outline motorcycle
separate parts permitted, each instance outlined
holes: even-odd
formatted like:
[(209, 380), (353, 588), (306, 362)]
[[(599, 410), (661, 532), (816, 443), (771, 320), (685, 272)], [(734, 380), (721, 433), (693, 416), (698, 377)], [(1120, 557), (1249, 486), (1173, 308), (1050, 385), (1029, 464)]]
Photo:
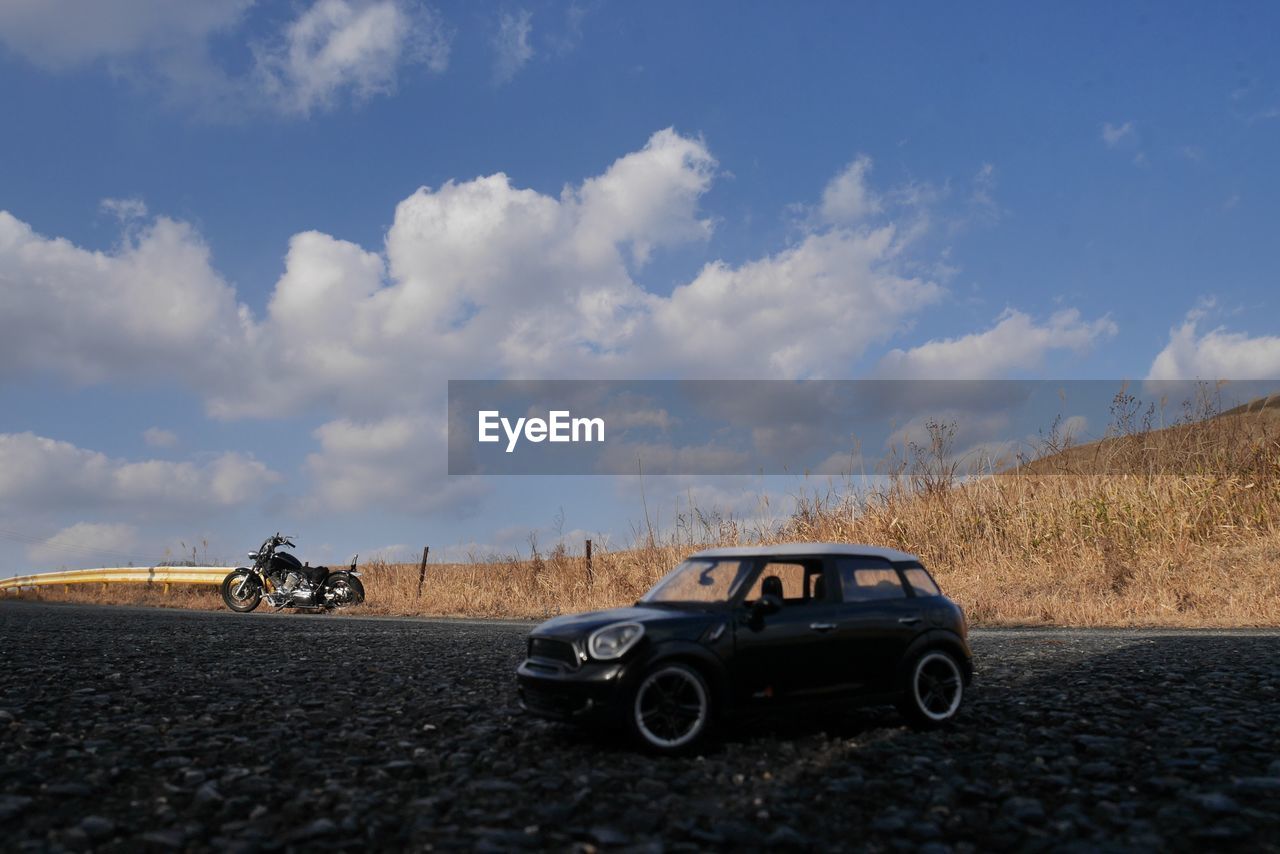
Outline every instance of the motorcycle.
[(221, 583), (222, 598), (229, 609), (238, 612), (251, 612), (264, 600), (277, 610), (287, 606), (328, 610), (359, 604), (366, 598), (354, 556), (348, 569), (332, 570), (324, 566), (312, 567), (280, 549), (296, 547), (291, 539), (277, 533), (264, 541), (257, 551), (247, 554), (253, 561), (252, 566), (235, 568)]

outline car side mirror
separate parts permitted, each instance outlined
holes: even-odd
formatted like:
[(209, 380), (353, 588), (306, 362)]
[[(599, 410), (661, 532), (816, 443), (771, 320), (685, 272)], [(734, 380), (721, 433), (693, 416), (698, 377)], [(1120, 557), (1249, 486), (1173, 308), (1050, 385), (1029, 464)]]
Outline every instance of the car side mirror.
[(751, 604), (751, 608), (746, 617), (746, 625), (757, 631), (763, 629), (765, 617), (782, 610), (782, 600), (771, 593), (764, 593)]
[(783, 606), (782, 600), (777, 596), (770, 594), (762, 594), (753, 604), (752, 609), (752, 613), (761, 617), (774, 614), (781, 610)]
[(764, 617), (777, 613), (781, 609), (783, 604), (780, 598), (771, 594), (763, 594), (753, 602), (747, 614), (746, 624), (754, 631), (758, 631), (764, 627)]

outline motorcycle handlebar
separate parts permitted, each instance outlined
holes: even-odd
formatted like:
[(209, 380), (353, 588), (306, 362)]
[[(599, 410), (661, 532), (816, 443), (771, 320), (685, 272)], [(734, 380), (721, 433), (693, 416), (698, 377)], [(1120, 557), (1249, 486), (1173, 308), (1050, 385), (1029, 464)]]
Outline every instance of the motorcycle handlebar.
[(258, 551), (249, 553), (250, 557), (258, 557), (281, 546), (291, 548), (296, 547), (291, 538), (277, 533), (265, 541)]

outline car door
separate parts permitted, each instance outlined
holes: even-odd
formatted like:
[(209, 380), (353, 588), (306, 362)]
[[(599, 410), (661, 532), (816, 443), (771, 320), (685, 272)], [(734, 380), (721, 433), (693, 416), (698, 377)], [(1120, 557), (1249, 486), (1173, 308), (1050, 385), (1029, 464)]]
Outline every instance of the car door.
[[(786, 699), (799, 699), (830, 690), (833, 634), (840, 606), (828, 593), (835, 586), (825, 577), (828, 571), (821, 559), (789, 559), (763, 562), (743, 601), (735, 628), (735, 650), (730, 670), (735, 695), (739, 703), (759, 704)], [(771, 576), (783, 585), (783, 608), (756, 621), (751, 619), (751, 608)]]
[(870, 557), (839, 557), (834, 560), (841, 602), (841, 613), (836, 634), (840, 652), (840, 670), (854, 689), (866, 692), (885, 692), (893, 689), (899, 666), (908, 646), (926, 627), (919, 599), (911, 596), (900, 575), (889, 561)]

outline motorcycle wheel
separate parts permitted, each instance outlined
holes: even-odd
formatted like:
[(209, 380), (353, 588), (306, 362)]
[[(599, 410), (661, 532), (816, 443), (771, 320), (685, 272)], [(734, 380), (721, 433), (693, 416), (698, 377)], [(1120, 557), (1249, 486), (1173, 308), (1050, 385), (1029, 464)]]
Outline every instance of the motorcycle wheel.
[(365, 592), (361, 583), (358, 578), (345, 574), (327, 579), (324, 589), (324, 593), (333, 593), (332, 601), (325, 597), (325, 601), (330, 602), (329, 607), (336, 608), (342, 608), (363, 603), (365, 599)]
[(221, 584), (221, 593), (224, 602), (230, 610), (243, 613), (253, 611), (259, 604), (262, 598), (262, 588), (260, 583), (250, 570), (240, 569), (229, 573)]

